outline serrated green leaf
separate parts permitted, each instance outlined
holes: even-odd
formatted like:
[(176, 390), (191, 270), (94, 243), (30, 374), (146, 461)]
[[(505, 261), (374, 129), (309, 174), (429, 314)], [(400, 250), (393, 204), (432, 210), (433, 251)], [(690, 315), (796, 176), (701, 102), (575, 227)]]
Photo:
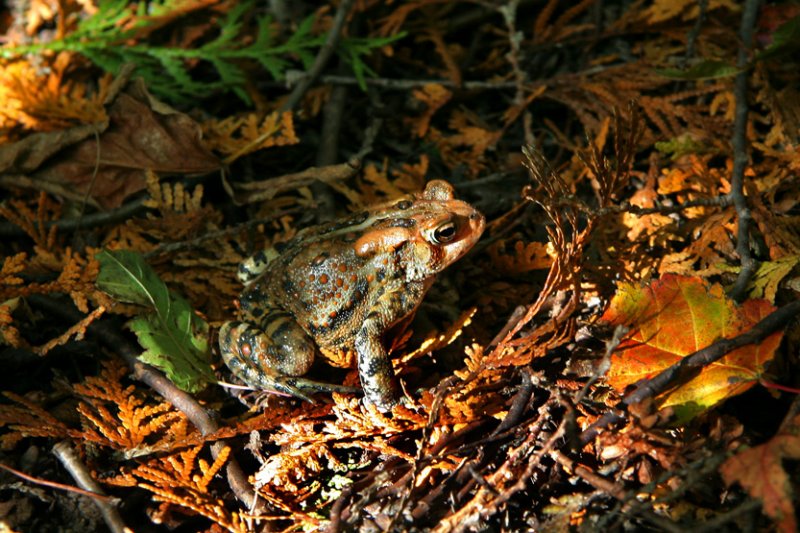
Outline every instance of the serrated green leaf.
[(673, 69), (655, 69), (656, 73), (667, 78), (683, 80), (697, 80), (722, 78), (735, 76), (742, 71), (742, 70), (726, 62), (717, 60), (705, 60), (693, 66), (687, 70)]
[(138, 341), (145, 349), (139, 359), (160, 369), (180, 388), (189, 392), (198, 392), (215, 379), (209, 361), (209, 351), (207, 343), (208, 324), (194, 313), (187, 301), (171, 292), (139, 254), (129, 251), (102, 251), (96, 256), (101, 265), (96, 286), (120, 300), (145, 306), (150, 310), (130, 321), (128, 326), (137, 336)]

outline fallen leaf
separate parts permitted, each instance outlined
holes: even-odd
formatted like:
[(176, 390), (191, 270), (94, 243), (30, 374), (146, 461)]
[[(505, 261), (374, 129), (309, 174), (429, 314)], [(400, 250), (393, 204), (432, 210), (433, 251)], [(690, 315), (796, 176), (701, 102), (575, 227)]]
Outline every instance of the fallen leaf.
[(149, 310), (129, 321), (128, 326), (137, 336), (139, 342), (146, 350), (138, 356), (141, 361), (163, 370), (178, 387), (188, 392), (198, 392), (215, 380), (210, 364), (210, 352), (208, 346), (208, 324), (195, 313), (186, 300), (171, 292), (165, 284), (139, 254), (128, 250), (104, 251), (96, 254), (101, 266), (97, 279), (97, 286), (119, 300), (146, 306)]
[(794, 511), (791, 479), (781, 464), (784, 459), (800, 459), (800, 416), (796, 416), (790, 424), (766, 443), (744, 450), (729, 458), (722, 464), (720, 471), (727, 484), (739, 483), (751, 496), (762, 501), (764, 513), (777, 521), (778, 531), (789, 533), (797, 531), (797, 523)]
[(0, 146), (0, 173), (17, 173), (22, 174), (34, 171), (47, 159), (66, 147), (81, 141), (91, 136), (96, 132), (100, 133), (105, 130), (108, 124), (103, 122), (95, 124), (86, 124), (77, 126), (60, 131), (34, 133), (17, 142)]
[(83, 193), (89, 189), (89, 195), (105, 208), (119, 207), (128, 196), (145, 188), (145, 171), (173, 174), (202, 174), (220, 168), (220, 161), (201, 143), (201, 127), (191, 118), (170, 108), (149, 95), (139, 78), (120, 94), (108, 108), (109, 126), (99, 137), (99, 148), (96, 137), (89, 138), (66, 150), (52, 163), (35, 173), (37, 179), (59, 184), (67, 184)]
[[(667, 275), (647, 286), (626, 283), (620, 285), (602, 319), (612, 325), (624, 325), (632, 330), (613, 355), (607, 378), (609, 385), (620, 391), (641, 380), (650, 378), (689, 355), (710, 345), (719, 338), (731, 338), (747, 330), (775, 309), (766, 300), (749, 300), (738, 306), (725, 296), (721, 286), (717, 284), (709, 287), (699, 278)], [(659, 407), (673, 407), (679, 420), (686, 420), (728, 398), (746, 391), (758, 381), (767, 362), (773, 358), (783, 333), (777, 332), (763, 340), (759, 345), (743, 346), (703, 369), (700, 374), (685, 384), (660, 397)]]

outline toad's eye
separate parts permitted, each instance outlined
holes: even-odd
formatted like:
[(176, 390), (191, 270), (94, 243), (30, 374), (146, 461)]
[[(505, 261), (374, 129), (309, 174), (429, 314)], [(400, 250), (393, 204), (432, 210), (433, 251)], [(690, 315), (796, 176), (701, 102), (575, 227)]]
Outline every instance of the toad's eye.
[(433, 240), (435, 244), (445, 244), (451, 242), (455, 238), (456, 234), (456, 226), (452, 221), (447, 223), (443, 224), (434, 230), (433, 235)]

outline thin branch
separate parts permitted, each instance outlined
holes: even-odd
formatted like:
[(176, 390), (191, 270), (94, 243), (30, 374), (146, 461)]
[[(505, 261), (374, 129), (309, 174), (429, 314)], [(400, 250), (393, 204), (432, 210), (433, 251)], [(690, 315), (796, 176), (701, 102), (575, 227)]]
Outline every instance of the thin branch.
[[(512, 0), (497, 9), (502, 15), (507, 29), (509, 45), (509, 51), (505, 56), (512, 68), (512, 71), (516, 85), (516, 89), (513, 102), (514, 106), (521, 107), (525, 106), (526, 95), (527, 75), (520, 66), (520, 58), (521, 52), (520, 45), (524, 38), (524, 34), (516, 29), (516, 20), (517, 10), (519, 6), (519, 0)], [(533, 145), (535, 141), (532, 129), (532, 118), (529, 110), (526, 108), (523, 112), (523, 126), (525, 145)]]
[[(694, 377), (698, 372), (721, 358), (730, 352), (743, 346), (759, 343), (800, 314), (800, 299), (778, 309), (760, 321), (748, 331), (730, 339), (722, 339), (682, 359), (652, 378), (643, 382), (620, 402), (616, 408), (625, 408), (656, 396)], [(580, 438), (581, 445), (589, 444), (601, 430), (625, 419), (626, 415), (622, 411), (614, 410), (606, 413), (592, 425), (581, 433)]]
[(731, 292), (731, 298), (740, 302), (745, 296), (747, 286), (757, 266), (750, 249), (750, 235), (751, 213), (744, 195), (744, 176), (745, 168), (749, 160), (746, 137), (748, 109), (747, 96), (749, 71), (747, 67), (760, 0), (747, 0), (742, 15), (740, 30), (740, 42), (737, 63), (740, 72), (735, 78), (734, 93), (736, 103), (735, 110), (734, 129), (732, 141), (734, 157), (730, 194), (738, 216), (737, 244), (736, 249), (740, 259), (741, 269)]
[(707, 12), (708, 0), (697, 0), (699, 12), (694, 25), (687, 36), (687, 42), (685, 55), (681, 60), (681, 68), (685, 68), (689, 60), (693, 58), (696, 52), (696, 43), (705, 21)]
[(274, 220), (286, 215), (301, 213), (304, 209), (300, 207), (296, 207), (274, 213), (269, 216), (256, 219), (231, 227), (205, 234), (191, 240), (161, 244), (152, 250), (143, 254), (146, 259), (156, 256), (180, 251), (193, 248), (200, 248), (206, 241), (215, 240), (237, 234), (251, 228)]
[[(123, 205), (117, 209), (110, 211), (93, 213), (82, 218), (71, 218), (45, 222), (45, 229), (49, 230), (51, 227), (55, 226), (59, 232), (74, 231), (79, 227), (85, 229), (113, 224), (127, 219), (141, 211), (146, 209), (143, 205), (145, 198), (142, 197)], [(20, 228), (11, 222), (0, 222), (0, 237), (23, 237), (27, 234)]]
[[(621, 486), (567, 456), (558, 450), (552, 450), (549, 455), (566, 470), (573, 473), (593, 487), (623, 503), (629, 502), (631, 498), (628, 492)], [(657, 526), (659, 530), (674, 533), (680, 533), (685, 530), (669, 519), (658, 515), (648, 509), (634, 509), (629, 509), (632, 515), (639, 516)]]
[[(177, 388), (172, 382), (156, 369), (138, 360), (137, 351), (129, 342), (115, 332), (101, 324), (96, 323), (89, 327), (104, 343), (111, 347), (124, 358), (132, 369), (134, 377), (149, 386), (187, 416), (190, 421), (200, 430), (202, 435), (207, 436), (216, 432), (219, 428), (218, 424), (210, 417), (208, 412), (189, 394)], [(250, 507), (256, 499), (256, 495), (241, 468), (235, 458), (230, 457), (226, 466), (226, 471), (229, 484), (239, 500)], [(217, 441), (211, 447), (212, 455), (215, 459), (224, 447), (224, 441)]]
[[(727, 512), (716, 515), (712, 518), (707, 519), (693, 527), (694, 533), (716, 532), (728, 530), (725, 526), (729, 523), (734, 522), (738, 522), (741, 516), (757, 511), (762, 507), (762, 502), (752, 499), (746, 501), (738, 506)], [(735, 525), (733, 527), (738, 529)]]
[[(343, 117), (349, 89), (345, 86), (334, 86), (331, 91), (330, 96), (323, 109), (323, 121), (320, 142), (317, 152), (316, 163), (319, 167), (332, 165), (338, 160), (339, 142)], [(324, 183), (317, 180), (310, 185), (313, 195), (319, 206), (315, 213), (317, 223), (330, 221), (335, 216), (335, 199), (331, 187)]]
[[(382, 78), (366, 78), (364, 81), (366, 85), (385, 89), (402, 90), (408, 90), (423, 87), (430, 84), (438, 84), (450, 88), (461, 88), (467, 90), (475, 90), (490, 89), (501, 90), (516, 89), (517, 85), (516, 81), (465, 81), (458, 85), (451, 80), (447, 79), (404, 79)], [(353, 76), (333, 75), (320, 76), (320, 82), (341, 85), (359, 85), (359, 80)]]
[[(13, 174), (2, 174), (0, 177), (0, 187), (13, 188), (24, 188), (46, 192), (55, 196), (59, 196), (73, 201), (77, 203), (84, 200), (84, 196), (81, 192), (67, 186), (39, 179), (33, 179), (25, 175)], [(89, 198), (88, 202), (92, 207), (99, 208), (99, 205), (96, 200)]]
[(7, 471), (11, 474), (31, 483), (37, 485), (54, 488), (60, 490), (71, 492), (111, 503), (118, 502), (117, 498), (93, 491), (43, 479), (33, 476), (4, 464), (0, 463), (0, 469)]
[(508, 413), (490, 436), (495, 436), (501, 434), (507, 430), (516, 427), (529, 405), (530, 401), (535, 385), (538, 384), (539, 378), (534, 379), (529, 368), (524, 368), (519, 372), (521, 373), (522, 381), (517, 392), (513, 398)]
[[(121, 533), (129, 531), (125, 525), (115, 506), (109, 500), (100, 486), (92, 477), (88, 470), (79, 459), (70, 444), (66, 441), (62, 441), (53, 446), (53, 452), (72, 477), (81, 488), (91, 493), (93, 503), (97, 506), (108, 528), (114, 533)], [(97, 495), (106, 496), (106, 498), (98, 498)]]
[(341, 31), (353, 4), (353, 0), (342, 0), (338, 8), (331, 27), (321, 48), (310, 70), (294, 88), (280, 110), (281, 112), (290, 110), (296, 107), (306, 92), (317, 79), (334, 52), (340, 37)]
[[(680, 212), (693, 207), (718, 207), (725, 208), (732, 204), (732, 200), (729, 195), (724, 195), (690, 200), (673, 205), (658, 205), (648, 208), (633, 205), (627, 202), (623, 202), (619, 205), (610, 205), (600, 208), (594, 208), (588, 205), (574, 195), (567, 195), (547, 202), (556, 208), (571, 207), (589, 217), (595, 218), (613, 214), (628, 213), (639, 216), (654, 214), (666, 215)], [(535, 201), (532, 196), (527, 196), (528, 200)]]
[(378, 92), (374, 90), (368, 90), (368, 94), (371, 106), (378, 112), (371, 113), (370, 125), (364, 131), (364, 137), (360, 149), (353, 157), (362, 161), (373, 151), (375, 141), (383, 125), (383, 120), (381, 111), (385, 111), (385, 106)]
[(319, 181), (323, 182), (346, 179), (356, 174), (361, 169), (361, 159), (351, 158), (348, 162), (339, 164), (320, 167), (311, 167), (300, 172), (285, 175), (258, 181), (242, 183), (234, 184), (235, 193), (234, 200), (238, 205), (248, 204), (268, 200), (283, 191), (294, 190), (300, 187), (307, 186)]

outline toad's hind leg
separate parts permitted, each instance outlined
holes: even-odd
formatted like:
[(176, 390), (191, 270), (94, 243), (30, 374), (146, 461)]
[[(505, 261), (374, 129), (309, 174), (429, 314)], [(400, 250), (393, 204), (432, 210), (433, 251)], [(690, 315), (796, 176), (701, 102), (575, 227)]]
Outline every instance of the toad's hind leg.
[(235, 375), (252, 387), (291, 395), (308, 401), (312, 401), (306, 393), (321, 392), (355, 392), (355, 388), (314, 381), (300, 377), (308, 371), (313, 361), (316, 348), (313, 342), (286, 312), (274, 310), (268, 310), (263, 320), (257, 326), (250, 322), (233, 321), (224, 324), (219, 333), (220, 352), (225, 363)]

